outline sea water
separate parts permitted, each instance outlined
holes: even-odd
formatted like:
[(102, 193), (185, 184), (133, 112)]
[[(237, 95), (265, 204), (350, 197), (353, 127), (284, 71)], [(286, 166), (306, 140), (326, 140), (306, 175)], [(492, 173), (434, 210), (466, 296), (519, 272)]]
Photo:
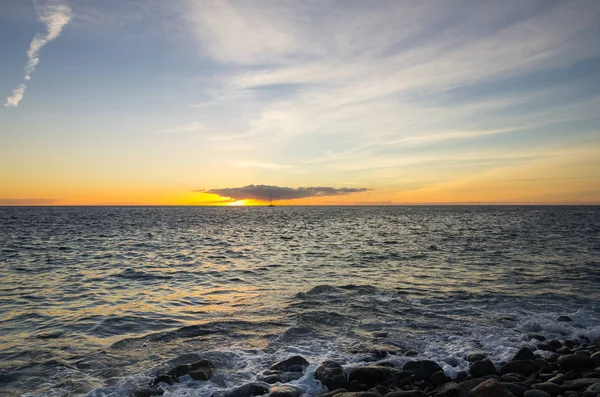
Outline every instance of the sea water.
[[(320, 360), (335, 359), (349, 369), (368, 362), (389, 361), (398, 364), (421, 357), (437, 361), (449, 376), (468, 368), (467, 354), (483, 351), (497, 363), (509, 359), (520, 346), (537, 347), (530, 332), (561, 339), (600, 337), (600, 206), (386, 206), (382, 207), (72, 207), (0, 208), (0, 396), (129, 396), (170, 366), (204, 357), (210, 359), (218, 369), (211, 381), (204, 382), (185, 377), (167, 389), (166, 396), (208, 396), (216, 391), (226, 391), (255, 379), (275, 361), (300, 353), (312, 363), (302, 379), (290, 381), (311, 396), (324, 390), (312, 374)], [(574, 321), (556, 321), (563, 314)]]

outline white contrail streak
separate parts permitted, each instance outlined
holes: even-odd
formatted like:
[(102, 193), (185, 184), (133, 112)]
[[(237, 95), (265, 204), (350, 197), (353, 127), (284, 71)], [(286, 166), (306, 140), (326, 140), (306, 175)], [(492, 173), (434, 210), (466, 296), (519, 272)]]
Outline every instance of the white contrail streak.
[[(67, 4), (56, 1), (50, 1), (44, 6), (36, 7), (36, 11), (38, 16), (38, 20), (46, 25), (46, 34), (36, 34), (31, 43), (27, 53), (28, 59), (27, 63), (24, 69), (24, 81), (29, 81), (31, 76), (39, 62), (39, 53), (42, 47), (59, 36), (63, 28), (71, 20), (71, 9)], [(6, 99), (5, 107), (17, 107), (24, 95), (26, 87), (26, 83), (21, 83), (13, 90), (13, 94)]]

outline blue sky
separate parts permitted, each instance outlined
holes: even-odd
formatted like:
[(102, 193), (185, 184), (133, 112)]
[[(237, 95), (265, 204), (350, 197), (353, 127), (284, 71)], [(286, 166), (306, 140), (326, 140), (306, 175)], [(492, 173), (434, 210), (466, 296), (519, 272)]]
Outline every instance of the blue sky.
[[(48, 199), (68, 203), (165, 203), (201, 201), (192, 190), (229, 188), (257, 184), (370, 188), (355, 202), (453, 202), (457, 201), (522, 202), (600, 202), (600, 44), (600, 3), (596, 1), (456, 1), (434, 2), (400, 1), (113, 1), (75, 0), (62, 2), (6, 0), (0, 6), (0, 91), (5, 102), (22, 82), (28, 85), (18, 105), (0, 108), (0, 200)], [(59, 33), (41, 46), (31, 80), (23, 81), (32, 38), (47, 33), (49, 15), (60, 10)]]

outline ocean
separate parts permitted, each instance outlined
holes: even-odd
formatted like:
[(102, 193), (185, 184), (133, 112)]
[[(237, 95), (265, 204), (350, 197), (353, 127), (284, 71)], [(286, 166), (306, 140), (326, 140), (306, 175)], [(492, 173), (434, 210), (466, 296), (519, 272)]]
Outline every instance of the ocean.
[[(591, 340), (600, 336), (600, 206), (416, 206), (330, 207), (0, 207), (0, 396), (133, 396), (166, 368), (207, 357), (217, 370), (208, 382), (185, 377), (173, 385), (162, 384), (166, 396), (211, 396), (255, 380), (274, 362), (299, 353), (311, 363), (303, 378), (288, 380), (310, 396), (325, 390), (313, 377), (317, 363), (332, 358), (350, 369), (370, 361), (401, 363), (418, 358), (436, 360), (450, 377), (468, 368), (467, 354), (484, 351), (495, 363), (508, 361), (521, 346), (536, 347), (532, 332), (559, 339), (580, 338)], [(573, 321), (558, 321), (559, 316), (567, 316)]]

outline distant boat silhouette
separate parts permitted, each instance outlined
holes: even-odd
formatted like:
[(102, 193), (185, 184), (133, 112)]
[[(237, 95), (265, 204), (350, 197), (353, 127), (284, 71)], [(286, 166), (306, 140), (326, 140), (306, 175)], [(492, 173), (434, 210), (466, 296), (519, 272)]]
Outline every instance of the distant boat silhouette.
[(270, 205), (269, 203), (268, 207), (275, 207), (275, 205), (273, 203), (273, 196), (271, 192), (270, 195)]

